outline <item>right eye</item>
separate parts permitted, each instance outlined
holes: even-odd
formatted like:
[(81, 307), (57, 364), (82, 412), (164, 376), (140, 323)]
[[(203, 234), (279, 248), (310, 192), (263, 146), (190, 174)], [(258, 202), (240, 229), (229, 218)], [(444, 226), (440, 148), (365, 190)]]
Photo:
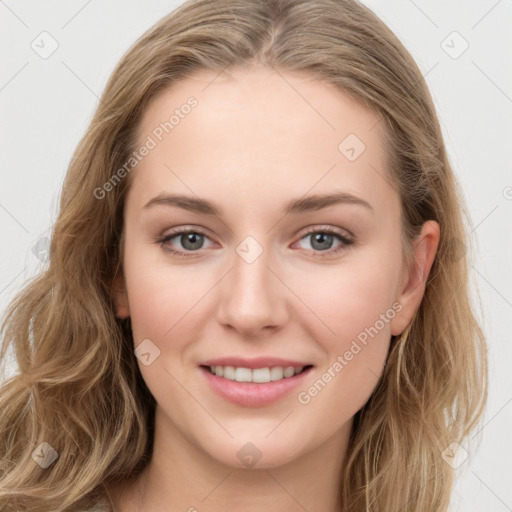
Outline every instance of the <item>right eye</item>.
[[(199, 230), (195, 229), (182, 229), (171, 232), (156, 241), (161, 245), (163, 249), (177, 256), (183, 257), (190, 256), (194, 253), (202, 249), (205, 239), (209, 239), (206, 234)], [(177, 244), (181, 245), (181, 247), (175, 248)]]

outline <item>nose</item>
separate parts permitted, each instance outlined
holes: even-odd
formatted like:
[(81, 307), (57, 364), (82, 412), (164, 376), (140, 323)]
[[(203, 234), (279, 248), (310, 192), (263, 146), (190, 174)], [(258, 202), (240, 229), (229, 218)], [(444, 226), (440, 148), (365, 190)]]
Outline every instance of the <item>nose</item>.
[(279, 271), (273, 267), (269, 252), (266, 248), (255, 260), (246, 259), (235, 252), (232, 269), (222, 281), (221, 297), (217, 311), (217, 320), (226, 327), (235, 330), (245, 338), (253, 338), (275, 331), (285, 324), (288, 318), (286, 288), (279, 276)]

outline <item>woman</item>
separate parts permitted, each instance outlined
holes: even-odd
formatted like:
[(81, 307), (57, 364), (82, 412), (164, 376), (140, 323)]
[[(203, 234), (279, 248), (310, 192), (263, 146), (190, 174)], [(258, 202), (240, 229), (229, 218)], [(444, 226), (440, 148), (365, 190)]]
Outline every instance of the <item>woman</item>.
[(463, 204), (446, 153), (431, 97), (415, 63), (394, 35), (371, 11), (354, 1), (315, 0), (188, 1), (140, 38), (115, 68), (94, 117), (70, 164), (51, 243), (49, 268), (26, 287), (13, 302), (4, 323), (3, 357), (13, 343), (20, 372), (2, 385), (0, 509), (38, 511), (100, 509), (121, 512), (164, 510), (299, 510), (339, 512), (406, 510), (419, 512), (448, 510), (456, 452), (479, 420), (486, 400), (486, 342), (470, 306)]

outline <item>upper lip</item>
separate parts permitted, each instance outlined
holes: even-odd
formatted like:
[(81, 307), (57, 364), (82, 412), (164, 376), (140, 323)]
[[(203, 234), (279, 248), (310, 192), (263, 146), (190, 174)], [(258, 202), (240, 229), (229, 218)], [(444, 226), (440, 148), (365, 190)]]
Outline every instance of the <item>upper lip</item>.
[(200, 363), (200, 365), (207, 366), (222, 366), (243, 367), (253, 369), (271, 367), (293, 367), (295, 368), (307, 366), (311, 366), (311, 363), (273, 357), (267, 357), (263, 356), (261, 357), (248, 359), (240, 357), (226, 357), (206, 360)]

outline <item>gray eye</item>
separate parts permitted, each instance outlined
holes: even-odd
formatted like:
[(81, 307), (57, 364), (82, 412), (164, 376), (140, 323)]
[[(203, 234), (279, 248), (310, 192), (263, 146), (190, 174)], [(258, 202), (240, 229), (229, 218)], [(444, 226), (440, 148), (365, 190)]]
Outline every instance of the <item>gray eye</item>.
[(194, 232), (188, 232), (190, 233), (185, 233), (178, 235), (181, 244), (184, 249), (193, 251), (202, 248), (204, 240), (204, 235)]
[(334, 236), (331, 234), (320, 232), (319, 232), (308, 235), (311, 238), (312, 244), (313, 249), (318, 250), (327, 250), (331, 248), (333, 243)]

